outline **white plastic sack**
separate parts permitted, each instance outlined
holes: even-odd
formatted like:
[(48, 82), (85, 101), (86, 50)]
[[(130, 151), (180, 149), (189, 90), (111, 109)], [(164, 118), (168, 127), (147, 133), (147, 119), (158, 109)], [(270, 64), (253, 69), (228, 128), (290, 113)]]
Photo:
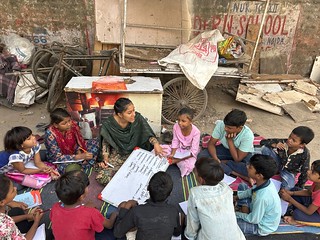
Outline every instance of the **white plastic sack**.
[(218, 61), (219, 57), (218, 53), (217, 42), (224, 40), (224, 39), (219, 30), (215, 29), (217, 30), (207, 31), (200, 34), (196, 37), (185, 44), (181, 44), (166, 57), (158, 61), (159, 65), (166, 66), (169, 64), (178, 64), (185, 75), (191, 82), (194, 85), (201, 90), (205, 88), (206, 85), (212, 76), (218, 68)]
[(27, 39), (19, 36), (19, 35), (12, 33), (9, 34), (2, 37), (3, 41), (6, 45), (10, 53), (16, 55), (17, 58), (19, 63), (25, 64), (29, 64), (32, 54), (35, 48), (33, 44)]
[(21, 74), (17, 85), (15, 91), (14, 103), (12, 103), (16, 106), (28, 106), (33, 104), (35, 100), (36, 92), (40, 87), (36, 83), (32, 75), (33, 74)]

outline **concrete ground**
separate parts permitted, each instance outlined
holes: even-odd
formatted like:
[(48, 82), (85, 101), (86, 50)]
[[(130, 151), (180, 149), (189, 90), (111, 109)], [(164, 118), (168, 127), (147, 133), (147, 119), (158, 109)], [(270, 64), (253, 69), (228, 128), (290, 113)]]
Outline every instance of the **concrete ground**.
[[(318, 139), (320, 135), (319, 120), (319, 113), (315, 113), (318, 119), (314, 121), (301, 123), (295, 123), (288, 115), (280, 116), (276, 115), (250, 106), (239, 102), (236, 102), (234, 97), (224, 91), (225, 89), (236, 88), (237, 84), (236, 80), (219, 81), (221, 80), (211, 80), (206, 88), (208, 92), (208, 104), (206, 112), (202, 118), (195, 122), (195, 125), (198, 126), (202, 133), (211, 133), (213, 129), (214, 123), (217, 119), (222, 119), (228, 112), (234, 108), (238, 108), (244, 110), (247, 114), (249, 120), (247, 125), (256, 133), (267, 138), (287, 138), (293, 128), (300, 125), (304, 125), (313, 129), (315, 133), (315, 138), (308, 146), (311, 152), (311, 161), (320, 159), (320, 143)], [(15, 126), (19, 126), (20, 125), (29, 127), (36, 134), (42, 135), (44, 133), (37, 130), (36, 125), (43, 123), (49, 123), (50, 119), (44, 104), (35, 104), (26, 109), (21, 107), (17, 110), (13, 110), (3, 106), (0, 106), (0, 122), (1, 126), (0, 131), (0, 137), (2, 140), (6, 132), (6, 131)], [(0, 146), (0, 150), (3, 150), (3, 142), (1, 139)], [(64, 102), (62, 101), (58, 106), (63, 106)]]

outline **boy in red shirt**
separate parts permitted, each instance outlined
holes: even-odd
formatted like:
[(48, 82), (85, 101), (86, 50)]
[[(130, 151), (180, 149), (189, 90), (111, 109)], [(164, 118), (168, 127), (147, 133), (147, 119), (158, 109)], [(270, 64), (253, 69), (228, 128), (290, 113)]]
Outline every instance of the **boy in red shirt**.
[(82, 202), (88, 192), (89, 180), (86, 174), (81, 171), (72, 171), (66, 173), (59, 178), (56, 183), (56, 193), (61, 202), (54, 204), (51, 211), (50, 216), (52, 223), (52, 228), (54, 236), (56, 240), (62, 240), (66, 239), (71, 240), (95, 240), (95, 232), (101, 232), (106, 228), (111, 229), (113, 226), (117, 215), (116, 212), (111, 214), (110, 219), (106, 219), (98, 210), (92, 207), (85, 206)]

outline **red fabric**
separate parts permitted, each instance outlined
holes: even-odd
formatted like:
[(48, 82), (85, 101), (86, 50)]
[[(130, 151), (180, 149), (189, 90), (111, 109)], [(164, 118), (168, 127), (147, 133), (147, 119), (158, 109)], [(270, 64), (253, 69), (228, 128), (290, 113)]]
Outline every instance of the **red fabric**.
[(72, 120), (72, 125), (70, 130), (66, 131), (65, 134), (61, 134), (63, 133), (58, 129), (52, 125), (48, 128), (53, 134), (54, 135), (59, 147), (61, 151), (64, 155), (70, 155), (75, 154), (76, 150), (79, 145), (82, 149), (86, 150), (86, 145), (84, 140), (80, 132), (80, 130), (76, 122)]
[(103, 223), (105, 218), (103, 216), (97, 209), (80, 205), (79, 207), (71, 208), (66, 208), (61, 206), (61, 203), (54, 204), (50, 213), (50, 218), (52, 222), (52, 229), (54, 236), (56, 240), (95, 240), (95, 232), (100, 232), (104, 230)]
[(320, 194), (320, 190), (314, 191), (314, 189), (316, 185), (314, 182), (311, 187), (312, 195), (312, 204), (318, 207), (319, 207), (317, 210), (317, 211), (320, 215)]

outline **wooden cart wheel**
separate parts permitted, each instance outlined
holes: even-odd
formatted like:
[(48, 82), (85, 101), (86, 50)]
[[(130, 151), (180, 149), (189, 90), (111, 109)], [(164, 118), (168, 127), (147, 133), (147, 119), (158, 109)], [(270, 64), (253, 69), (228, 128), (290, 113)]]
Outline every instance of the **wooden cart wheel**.
[(60, 71), (62, 70), (58, 68), (54, 70), (52, 81), (49, 87), (49, 91), (48, 96), (46, 108), (47, 108), (48, 112), (52, 112), (57, 104), (60, 98), (62, 93), (63, 93), (64, 87), (65, 86), (63, 82), (63, 72)]
[(178, 113), (181, 108), (186, 106), (191, 108), (194, 112), (194, 120), (200, 117), (205, 111), (207, 104), (208, 98), (206, 89), (201, 90), (196, 87), (185, 77), (178, 77), (171, 80), (164, 85), (163, 88), (164, 94), (163, 92), (162, 113), (162, 118), (166, 123), (173, 124), (176, 122)]

